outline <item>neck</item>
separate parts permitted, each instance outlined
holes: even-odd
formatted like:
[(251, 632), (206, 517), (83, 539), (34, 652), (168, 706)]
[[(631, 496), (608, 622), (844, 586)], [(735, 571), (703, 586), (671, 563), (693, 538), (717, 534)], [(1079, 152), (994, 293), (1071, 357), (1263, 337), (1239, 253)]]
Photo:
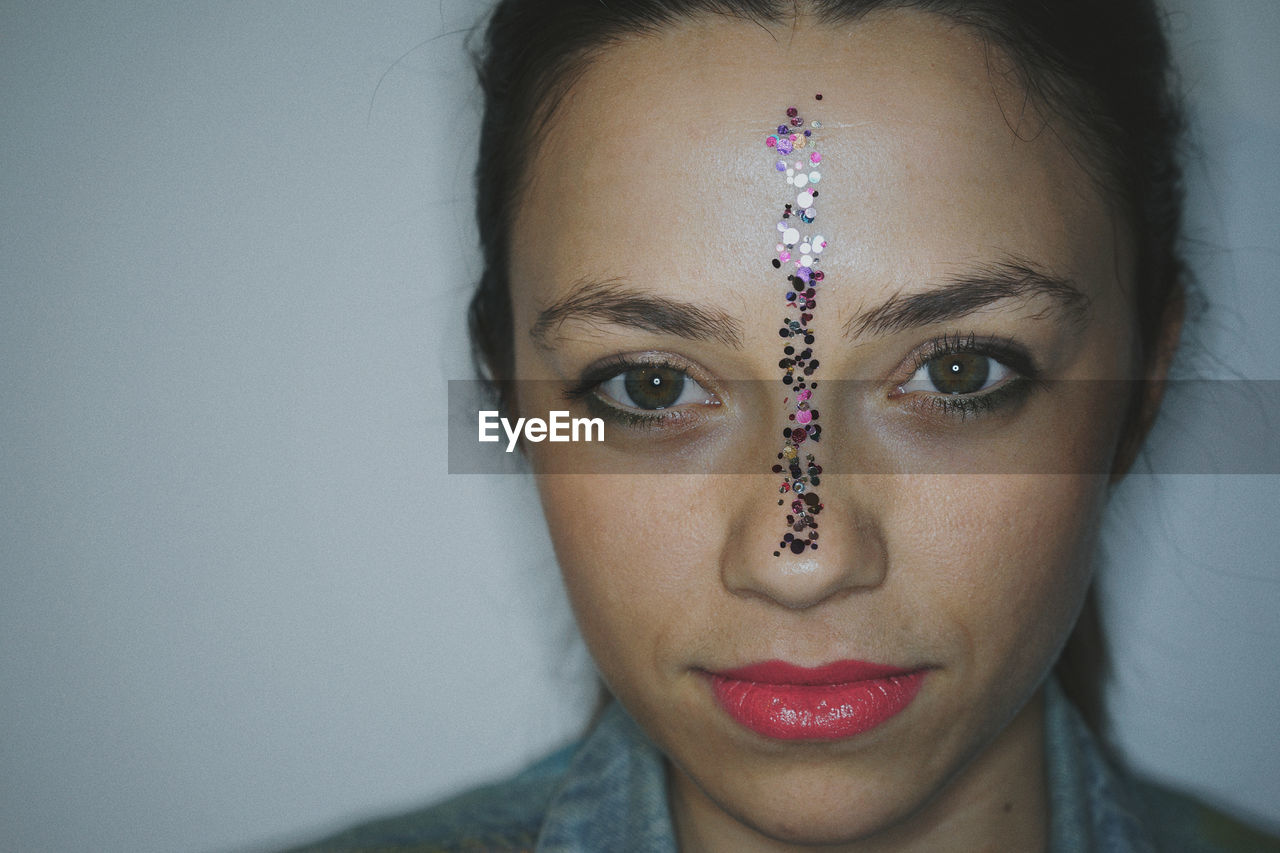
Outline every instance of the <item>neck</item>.
[(996, 738), (930, 799), (900, 821), (870, 835), (834, 845), (799, 845), (766, 836), (724, 810), (678, 769), (669, 771), (671, 807), (680, 849), (686, 853), (776, 853), (780, 851), (830, 851), (834, 853), (907, 853), (943, 850), (1001, 851), (1005, 850), (1040, 851), (1047, 849), (1049, 814), (1044, 755), (1044, 694), (1043, 687)]

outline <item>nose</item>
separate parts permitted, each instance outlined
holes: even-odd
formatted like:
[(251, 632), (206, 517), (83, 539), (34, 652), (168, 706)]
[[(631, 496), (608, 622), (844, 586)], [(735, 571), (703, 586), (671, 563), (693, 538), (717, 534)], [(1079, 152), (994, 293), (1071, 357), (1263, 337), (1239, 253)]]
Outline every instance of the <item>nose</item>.
[(843, 489), (839, 496), (833, 491), (818, 517), (818, 547), (796, 554), (779, 543), (790, 530), (785, 507), (745, 489), (740, 509), (722, 549), (720, 571), (723, 586), (736, 595), (759, 597), (789, 609), (802, 610), (843, 595), (876, 588), (884, 582), (887, 572), (887, 550), (884, 536), (872, 510)]

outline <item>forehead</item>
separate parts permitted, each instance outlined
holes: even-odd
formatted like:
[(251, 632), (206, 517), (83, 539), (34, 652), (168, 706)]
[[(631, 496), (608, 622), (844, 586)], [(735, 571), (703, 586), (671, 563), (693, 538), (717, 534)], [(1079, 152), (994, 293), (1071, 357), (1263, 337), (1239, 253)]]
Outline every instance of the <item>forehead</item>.
[(1029, 258), (1085, 283), (1115, 279), (1114, 231), (1107, 207), (1056, 131), (997, 70), (984, 42), (965, 28), (920, 12), (891, 12), (844, 24), (797, 23), (777, 30), (714, 16), (627, 41), (595, 57), (562, 102), (539, 146), (515, 223), (512, 260), (517, 312), (530, 295), (537, 303), (585, 278), (622, 277), (662, 291), (687, 291), (709, 270), (745, 285), (734, 292), (746, 301), (752, 280), (767, 288), (759, 236), (770, 232), (777, 215), (776, 155), (763, 144), (790, 105), (821, 123), (823, 220), (812, 227), (840, 249), (826, 260), (844, 266), (837, 280), (861, 285), (843, 300), (841, 314), (854, 309), (851, 303), (946, 272), (951, 266), (1002, 255)]

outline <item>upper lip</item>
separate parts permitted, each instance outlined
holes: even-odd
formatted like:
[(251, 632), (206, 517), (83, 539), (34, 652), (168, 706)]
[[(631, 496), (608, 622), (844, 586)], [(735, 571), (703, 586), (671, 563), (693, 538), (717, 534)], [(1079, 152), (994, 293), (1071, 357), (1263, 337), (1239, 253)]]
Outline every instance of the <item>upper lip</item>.
[(855, 660), (842, 660), (815, 667), (806, 667), (780, 660), (770, 660), (727, 670), (711, 671), (711, 675), (722, 678), (768, 684), (813, 686), (843, 684), (905, 675), (915, 669)]

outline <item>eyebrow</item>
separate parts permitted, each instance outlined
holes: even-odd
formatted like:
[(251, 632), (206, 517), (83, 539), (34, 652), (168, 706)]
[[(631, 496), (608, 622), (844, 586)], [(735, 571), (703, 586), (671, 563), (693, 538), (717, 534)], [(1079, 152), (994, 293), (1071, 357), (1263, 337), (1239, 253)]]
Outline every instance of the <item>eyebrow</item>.
[(1025, 259), (1010, 259), (966, 270), (922, 292), (895, 295), (883, 303), (850, 319), (843, 328), (847, 338), (869, 334), (889, 334), (961, 318), (999, 301), (1016, 298), (1027, 299), (1043, 295), (1054, 299), (1054, 308), (1065, 312), (1074, 323), (1082, 323), (1087, 320), (1091, 299), (1069, 279), (1052, 275)]
[(735, 348), (742, 347), (742, 329), (740, 324), (725, 313), (687, 302), (650, 294), (634, 289), (620, 278), (601, 281), (586, 281), (578, 283), (567, 295), (540, 311), (530, 330), (531, 337), (541, 346), (548, 346), (550, 337), (565, 321), (574, 320), (590, 323), (616, 324), (692, 340), (715, 340)]

